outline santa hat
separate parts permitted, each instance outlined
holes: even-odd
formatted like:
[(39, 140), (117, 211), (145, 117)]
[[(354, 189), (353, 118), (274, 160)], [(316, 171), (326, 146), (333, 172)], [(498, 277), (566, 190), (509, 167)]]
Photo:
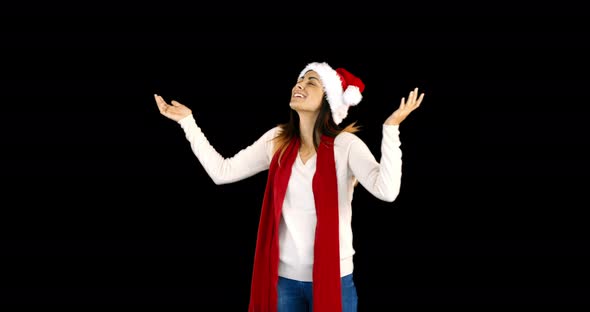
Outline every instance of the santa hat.
[(324, 62), (314, 62), (308, 64), (300, 73), (299, 78), (303, 77), (305, 73), (311, 70), (315, 71), (319, 76), (324, 88), (325, 93), (331, 109), (333, 119), (338, 126), (347, 115), (349, 106), (357, 105), (362, 99), (362, 93), (365, 87), (363, 81), (343, 68), (334, 69)]

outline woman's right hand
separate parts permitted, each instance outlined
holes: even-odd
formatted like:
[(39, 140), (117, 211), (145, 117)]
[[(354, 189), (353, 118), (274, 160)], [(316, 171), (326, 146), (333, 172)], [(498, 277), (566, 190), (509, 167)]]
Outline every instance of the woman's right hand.
[(171, 101), (171, 105), (166, 102), (160, 95), (154, 94), (154, 96), (160, 112), (164, 116), (177, 122), (191, 114), (193, 112), (189, 108), (182, 104), (176, 101)]

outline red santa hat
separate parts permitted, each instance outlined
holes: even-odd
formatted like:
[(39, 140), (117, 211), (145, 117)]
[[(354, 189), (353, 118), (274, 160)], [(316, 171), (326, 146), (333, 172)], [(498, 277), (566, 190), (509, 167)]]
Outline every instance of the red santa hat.
[(349, 106), (357, 105), (362, 99), (362, 93), (365, 87), (364, 83), (358, 78), (345, 69), (341, 68), (334, 69), (325, 62), (314, 62), (308, 64), (300, 73), (299, 78), (303, 77), (305, 73), (311, 70), (315, 71), (319, 76), (322, 82), (326, 96), (330, 106), (334, 122), (339, 125), (347, 115)]

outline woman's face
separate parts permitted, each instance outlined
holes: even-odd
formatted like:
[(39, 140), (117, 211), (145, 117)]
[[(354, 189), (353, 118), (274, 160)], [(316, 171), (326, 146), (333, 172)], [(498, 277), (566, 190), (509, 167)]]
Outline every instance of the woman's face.
[(318, 74), (314, 71), (307, 71), (305, 75), (298, 80), (292, 91), (290, 105), (291, 108), (299, 112), (319, 112), (324, 95), (323, 85), (322, 84)]

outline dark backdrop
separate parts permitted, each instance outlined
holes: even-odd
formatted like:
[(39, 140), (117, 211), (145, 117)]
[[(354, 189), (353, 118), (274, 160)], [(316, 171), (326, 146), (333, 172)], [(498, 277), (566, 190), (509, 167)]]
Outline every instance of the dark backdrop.
[(4, 57), (1, 82), (2, 100), (2, 242), (2, 300), (22, 302), (99, 303), (166, 303), (215, 304), (233, 311), (246, 311), (258, 221), (267, 172), (229, 185), (215, 185), (194, 157), (179, 125), (160, 115), (153, 99), (154, 92), (188, 105), (206, 136), (222, 155), (229, 157), (246, 147), (271, 127), (287, 120), (290, 91), (300, 70), (310, 61), (326, 61), (335, 67), (346, 67), (366, 82), (363, 103), (351, 109), (345, 123), (358, 121), (363, 127), (359, 135), (379, 159), (382, 122), (415, 86), (426, 93), (423, 105), (400, 126), (403, 155), (402, 189), (395, 203), (380, 202), (359, 185), (354, 196), (355, 279), (362, 311), (386, 310), (400, 304), (565, 303), (587, 301), (588, 259), (587, 201), (582, 195), (588, 184), (586, 111), (588, 102), (586, 33), (580, 19), (556, 19), (549, 16), (444, 16), (373, 16), (334, 18), (334, 23), (316, 23), (324, 18), (208, 16), (89, 16), (48, 19), (34, 28), (21, 21), (2, 29)]

